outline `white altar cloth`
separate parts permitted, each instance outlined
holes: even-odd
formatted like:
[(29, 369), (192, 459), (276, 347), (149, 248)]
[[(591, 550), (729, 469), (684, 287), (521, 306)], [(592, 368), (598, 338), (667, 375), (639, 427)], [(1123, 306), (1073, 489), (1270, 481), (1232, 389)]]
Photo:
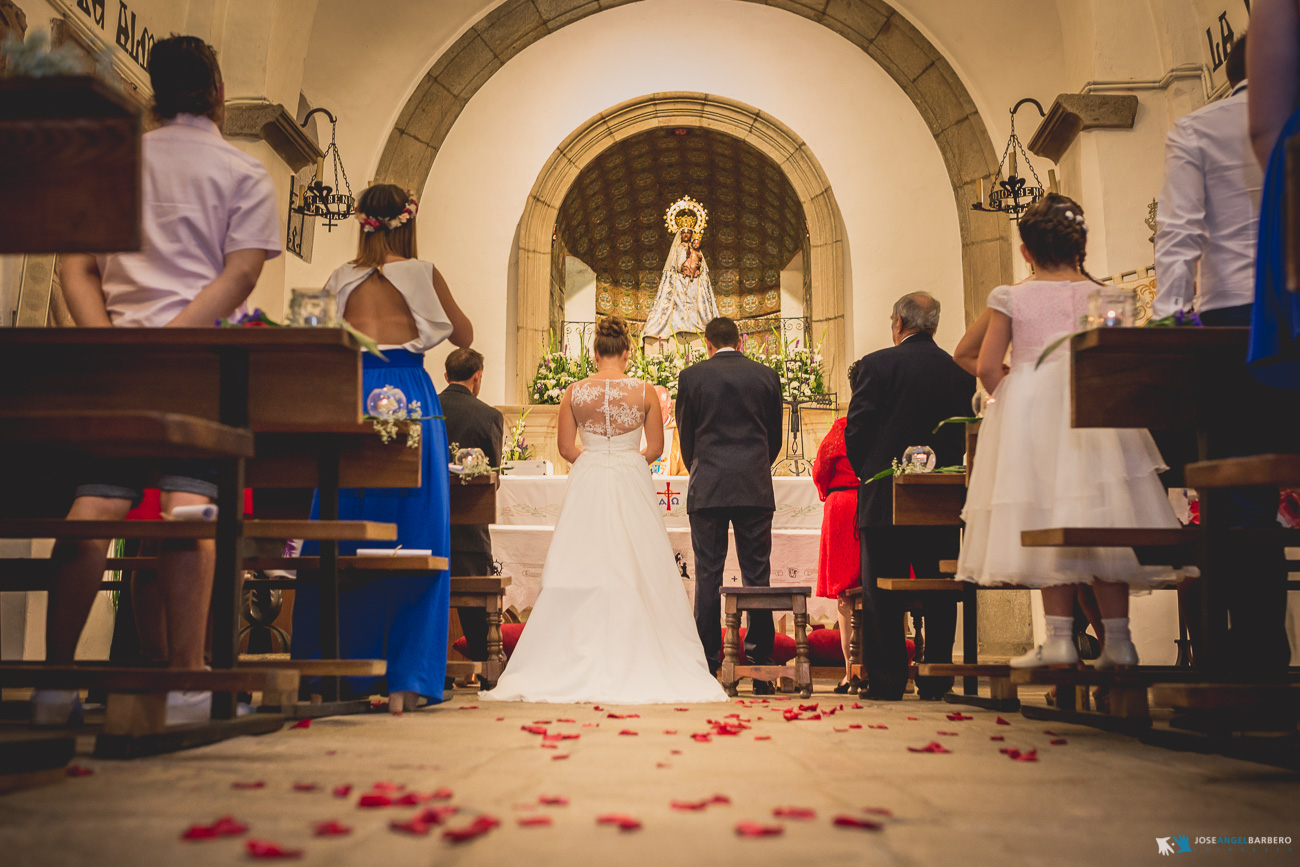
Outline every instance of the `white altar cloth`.
[[(497, 496), (497, 525), (553, 526), (559, 513), (567, 483), (567, 476), (506, 476), (502, 477)], [(776, 504), (773, 529), (820, 529), (823, 508), (811, 477), (775, 477), (773, 481)], [(684, 476), (656, 476), (653, 480), (661, 508), (665, 510), (665, 523), (668, 528), (685, 528), (689, 526), (686, 509), (689, 478)]]
[[(562, 505), (567, 476), (515, 477), (503, 476), (497, 496), (497, 523), (491, 526), (494, 560), (513, 581), (506, 593), (506, 605), (521, 613), (532, 607), (541, 588), (541, 576), (555, 521)], [(777, 505), (773, 523), (772, 575), (770, 579), (772, 586), (816, 586), (822, 504), (810, 477), (782, 477), (773, 479)], [(687, 477), (654, 477), (670, 543), (691, 577), (694, 573), (694, 561), (686, 507)], [(733, 536), (724, 568), (724, 585), (740, 586), (740, 573)], [(834, 619), (835, 601), (810, 598), (809, 613), (812, 620)], [(693, 603), (694, 578), (683, 578), (684, 589)]]

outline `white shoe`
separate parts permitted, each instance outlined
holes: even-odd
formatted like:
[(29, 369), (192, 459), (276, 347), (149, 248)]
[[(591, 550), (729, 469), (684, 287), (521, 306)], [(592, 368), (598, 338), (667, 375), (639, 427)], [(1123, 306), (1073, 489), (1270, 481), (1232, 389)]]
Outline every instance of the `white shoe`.
[(1079, 662), (1077, 649), (1072, 641), (1068, 639), (1050, 639), (1025, 654), (1011, 659), (1008, 664), (1010, 668), (1025, 669), (1054, 665), (1074, 664)]
[(1113, 668), (1125, 668), (1137, 665), (1139, 660), (1135, 645), (1130, 641), (1110, 641), (1106, 643), (1094, 665), (1096, 669), (1103, 670)]
[(173, 691), (168, 694), (165, 724), (170, 726), (206, 723), (211, 719), (212, 695), (211, 691)]
[(76, 690), (37, 689), (32, 692), (31, 705), (31, 721), (34, 726), (63, 726), (79, 724), (83, 721), (84, 716), (79, 694)]

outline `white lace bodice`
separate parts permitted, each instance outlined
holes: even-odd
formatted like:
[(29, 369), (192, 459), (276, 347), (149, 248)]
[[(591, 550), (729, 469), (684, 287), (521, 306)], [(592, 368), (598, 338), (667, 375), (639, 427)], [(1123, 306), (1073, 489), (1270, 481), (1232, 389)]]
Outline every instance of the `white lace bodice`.
[(630, 379), (585, 379), (573, 385), (570, 397), (570, 405), (575, 421), (585, 440), (589, 435), (608, 439), (640, 431), (646, 420), (646, 405), (649, 386), (640, 380)]

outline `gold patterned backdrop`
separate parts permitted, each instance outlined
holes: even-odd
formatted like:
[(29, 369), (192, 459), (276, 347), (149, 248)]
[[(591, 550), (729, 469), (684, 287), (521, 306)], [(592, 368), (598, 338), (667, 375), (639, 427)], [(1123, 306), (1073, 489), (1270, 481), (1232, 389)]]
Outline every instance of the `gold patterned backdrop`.
[(703, 128), (654, 129), (609, 147), (577, 176), (557, 215), (557, 235), (568, 251), (597, 273), (596, 309), (600, 314), (617, 312), (632, 320), (645, 321), (651, 308), (671, 239), (664, 226), (664, 212), (671, 203), (686, 194), (699, 200), (709, 212), (708, 224), (702, 243), (720, 313), (739, 320), (781, 313), (780, 272), (803, 247), (805, 219), (797, 194), (777, 165), (758, 150), (729, 135)]

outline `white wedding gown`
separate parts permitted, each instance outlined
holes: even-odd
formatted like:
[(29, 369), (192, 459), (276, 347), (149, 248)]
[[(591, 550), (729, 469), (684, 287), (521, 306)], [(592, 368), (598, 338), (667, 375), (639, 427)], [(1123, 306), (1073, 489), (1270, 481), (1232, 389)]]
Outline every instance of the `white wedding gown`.
[(504, 672), (493, 690), (479, 693), (484, 700), (566, 703), (602, 702), (620, 704), (723, 702), (728, 700), (717, 680), (710, 674), (655, 494), (649, 467), (639, 450), (647, 400), (659, 399), (648, 385), (635, 379), (608, 380), (588, 379), (573, 385), (570, 400), (584, 450), (570, 470), (568, 484), (543, 571), (542, 590)]

